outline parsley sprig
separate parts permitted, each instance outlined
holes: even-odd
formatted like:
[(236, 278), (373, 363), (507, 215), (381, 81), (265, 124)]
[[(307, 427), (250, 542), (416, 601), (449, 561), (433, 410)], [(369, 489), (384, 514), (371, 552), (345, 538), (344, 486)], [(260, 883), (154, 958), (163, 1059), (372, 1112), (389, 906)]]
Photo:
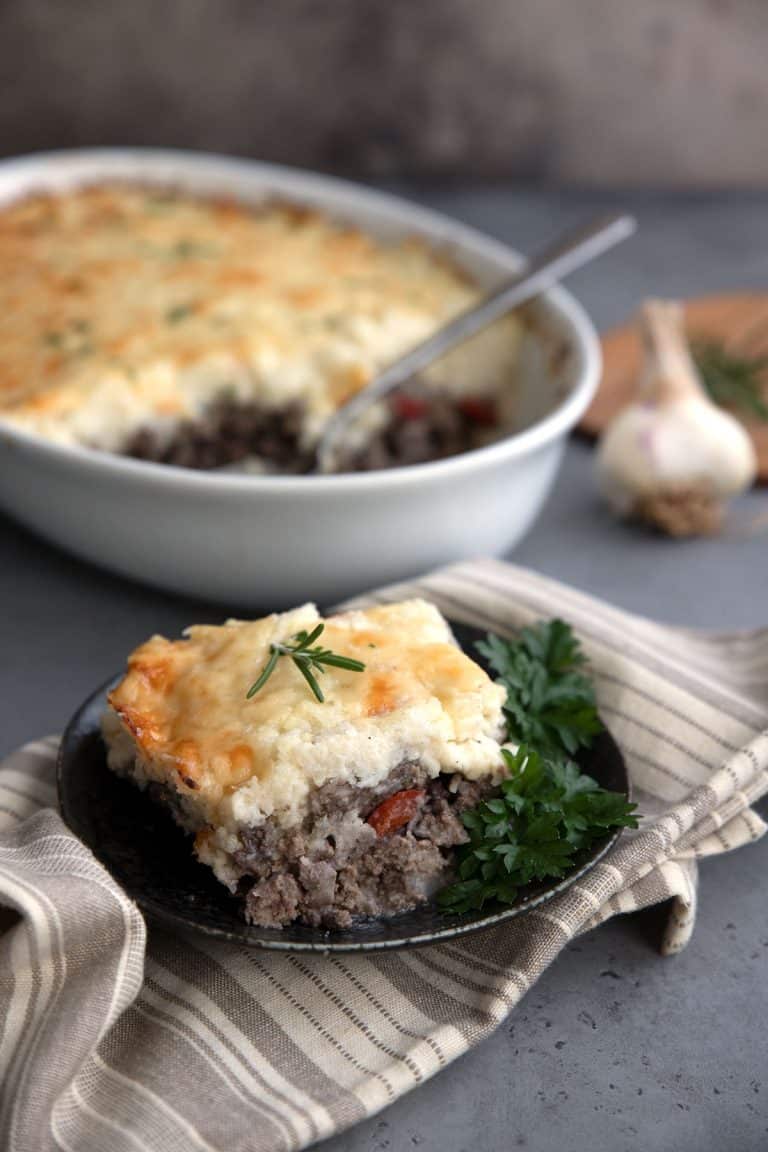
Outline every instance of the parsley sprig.
[(502, 748), (507, 774), (495, 795), (461, 815), (470, 840), (458, 850), (458, 880), (438, 893), (438, 903), (449, 912), (460, 913), (482, 909), (486, 902), (514, 903), (521, 888), (536, 881), (561, 877), (576, 865), (579, 853), (617, 827), (637, 827), (636, 806), (623, 794), (603, 789), (570, 758), (580, 749), (589, 747), (603, 727), (598, 717), (593, 686), (584, 670), (585, 658), (570, 626), (555, 618), (523, 629), (515, 640), (506, 640), (490, 634), (477, 647), (508, 692), (504, 707), (508, 739), (520, 744), (516, 754)]
[(635, 807), (623, 794), (605, 790), (569, 760), (547, 759), (533, 749), (522, 744), (515, 754), (502, 749), (509, 776), (500, 785), (500, 794), (463, 813), (462, 819), (470, 841), (458, 850), (458, 881), (438, 893), (439, 905), (456, 914), (481, 909), (490, 899), (513, 904), (521, 887), (535, 881), (562, 876), (573, 867), (578, 853), (615, 827), (636, 827)]
[(523, 742), (545, 755), (575, 754), (580, 747), (588, 747), (603, 727), (598, 717), (592, 683), (582, 670), (585, 659), (569, 625), (558, 618), (520, 630), (517, 641), (506, 640), (491, 634), (476, 645), (508, 692), (504, 708), (508, 726), (508, 739)]
[(266, 664), (259, 676), (249, 689), (246, 698), (251, 699), (267, 682), (274, 671), (278, 661), (283, 656), (289, 656), (307, 683), (318, 702), (323, 703), (325, 698), (315, 673), (324, 673), (326, 666), (335, 667), (350, 671), (363, 672), (366, 664), (358, 660), (335, 653), (321, 646), (311, 647), (324, 631), (325, 623), (320, 623), (310, 632), (303, 630), (295, 634), (292, 638), (296, 643), (274, 642), (270, 644), (270, 655)]

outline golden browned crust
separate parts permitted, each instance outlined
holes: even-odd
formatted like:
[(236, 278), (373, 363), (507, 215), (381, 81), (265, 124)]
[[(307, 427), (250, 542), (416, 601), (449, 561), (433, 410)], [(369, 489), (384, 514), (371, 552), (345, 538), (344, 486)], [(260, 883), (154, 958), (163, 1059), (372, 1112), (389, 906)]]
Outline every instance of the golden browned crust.
[[(311, 629), (320, 618), (312, 605), (254, 622), (231, 621), (222, 627), (194, 626), (181, 641), (154, 636), (130, 655), (126, 676), (109, 696), (109, 704), (130, 737), (145, 776), (171, 788), (199, 808), (202, 822), (220, 824), (248, 816), (255, 820), (274, 813), (294, 819), (311, 788), (333, 778), (368, 783), (381, 779), (406, 758), (420, 759), (433, 775), (443, 770), (485, 775), (497, 766), (504, 692), (452, 642), (450, 630), (435, 608), (420, 600), (334, 616), (326, 620), (323, 645), (366, 664), (363, 673), (328, 667), (321, 680), (327, 701), (318, 703), (290, 659), (281, 659), (267, 684), (249, 701), (246, 691), (266, 663), (273, 640), (288, 641), (298, 630)], [(237, 793), (241, 794), (240, 809), (230, 811)]]
[(474, 292), (460, 272), (418, 240), (383, 245), (357, 229), (336, 224), (319, 212), (274, 203), (256, 209), (228, 200), (205, 200), (157, 188), (112, 184), (23, 199), (0, 212), (0, 412), (45, 435), (111, 447), (142, 423), (185, 418), (228, 383), (236, 394), (275, 405), (301, 398), (312, 415), (322, 418), (367, 382), (375, 368), (408, 347), (473, 298)]

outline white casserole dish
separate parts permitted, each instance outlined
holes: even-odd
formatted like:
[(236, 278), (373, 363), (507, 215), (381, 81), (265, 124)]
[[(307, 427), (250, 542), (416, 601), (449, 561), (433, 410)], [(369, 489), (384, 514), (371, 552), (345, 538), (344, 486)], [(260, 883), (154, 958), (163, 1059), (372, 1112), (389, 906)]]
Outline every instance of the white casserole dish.
[[(0, 506), (13, 517), (73, 553), (125, 575), (174, 591), (234, 603), (244, 608), (285, 606), (309, 599), (327, 603), (375, 584), (403, 578), (444, 562), (478, 554), (502, 554), (511, 549), (532, 524), (554, 480), (567, 435), (587, 407), (597, 387), (600, 368), (599, 343), (589, 318), (568, 293), (557, 288), (538, 301), (528, 355), (531, 363), (519, 404), (524, 430), (481, 449), (434, 463), (351, 475), (282, 477), (198, 472), (52, 443), (0, 424)], [(313, 206), (384, 238), (418, 234), (447, 253), (486, 288), (520, 265), (513, 250), (441, 215), (387, 195), (327, 177), (243, 160), (171, 151), (112, 149), (44, 154), (0, 162), (0, 205), (38, 190), (60, 190), (80, 184), (119, 180), (178, 186), (199, 194), (230, 195), (246, 201), (280, 198)]]

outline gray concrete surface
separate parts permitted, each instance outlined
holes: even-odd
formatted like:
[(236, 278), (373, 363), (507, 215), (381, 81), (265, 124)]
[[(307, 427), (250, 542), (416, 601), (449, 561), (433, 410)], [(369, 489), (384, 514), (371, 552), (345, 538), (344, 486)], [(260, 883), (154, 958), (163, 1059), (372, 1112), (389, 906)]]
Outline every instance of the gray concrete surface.
[[(703, 863), (699, 922), (687, 952), (663, 961), (656, 952), (660, 921), (656, 911), (612, 922), (568, 948), (492, 1038), (385, 1113), (322, 1146), (324, 1152), (500, 1152), (521, 1147), (537, 1152), (669, 1152), (755, 1152), (768, 1146), (768, 922), (765, 897), (768, 848), (768, 838), (739, 854)], [(181, 601), (87, 568), (0, 519), (0, 753), (31, 737), (57, 730), (86, 693), (120, 665), (127, 650), (154, 629), (175, 632), (192, 620), (219, 620), (226, 607)], [(768, 535), (679, 543), (648, 536), (613, 522), (595, 500), (591, 482), (591, 450), (580, 442), (571, 444), (553, 499), (514, 559), (641, 613), (680, 624), (725, 629), (768, 624)], [(768, 195), (736, 198), (646, 198), (627, 202), (640, 216), (641, 232), (630, 244), (573, 280), (573, 287), (602, 326), (618, 321), (647, 293), (693, 293), (768, 284)], [(617, 203), (612, 197), (517, 194), (499, 187), (425, 194), (412, 187), (410, 192), (527, 249), (563, 223)], [(742, 525), (768, 507), (768, 493), (753, 493), (736, 511)]]
[(105, 142), (186, 145), (353, 173), (506, 177), (584, 184), (765, 186), (768, 181), (765, 123), (768, 112), (768, 11), (764, 0), (539, 0), (332, 0), (164, 0), (6, 0), (0, 7), (0, 153)]

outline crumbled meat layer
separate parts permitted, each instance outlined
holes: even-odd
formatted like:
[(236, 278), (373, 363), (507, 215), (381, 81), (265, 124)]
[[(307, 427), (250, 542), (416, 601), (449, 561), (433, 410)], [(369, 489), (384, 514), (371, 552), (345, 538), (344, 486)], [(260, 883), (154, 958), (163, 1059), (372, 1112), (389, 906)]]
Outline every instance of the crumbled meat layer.
[[(459, 818), (462, 811), (477, 804), (492, 788), (491, 780), (468, 781), (459, 777), (428, 780), (418, 764), (404, 763), (377, 789), (356, 789), (346, 783), (324, 785), (313, 796), (310, 812), (302, 825), (285, 833), (270, 822), (241, 833), (241, 847), (234, 855), (235, 865), (242, 870), (246, 918), (252, 923), (269, 927), (281, 926), (297, 919), (315, 927), (336, 928), (349, 926), (356, 918), (389, 915), (424, 902), (444, 883), (451, 866), (452, 849), (467, 841), (466, 832)], [(365, 818), (385, 799), (406, 788), (425, 789), (411, 822), (389, 835), (379, 837)]]
[(412, 391), (395, 394), (391, 399), (389, 420), (371, 436), (363, 448), (342, 461), (339, 471), (370, 471), (422, 463), (447, 458), (476, 448), (493, 438), (493, 428), (497, 427), (495, 406), (488, 401), (458, 399), (417, 388)]
[(196, 469), (208, 470), (254, 457), (264, 462), (270, 470), (290, 473), (307, 471), (311, 463), (311, 454), (301, 447), (303, 413), (300, 405), (292, 405), (280, 410), (269, 410), (257, 404), (244, 404), (229, 400), (221, 400), (210, 407), (203, 419), (180, 423), (170, 439), (149, 428), (141, 429), (125, 447), (124, 454), (138, 459)]
[[(269, 471), (292, 474), (306, 473), (313, 465), (313, 453), (302, 446), (303, 413), (300, 405), (292, 405), (280, 410), (267, 409), (257, 404), (223, 400), (213, 405), (202, 419), (180, 423), (170, 438), (146, 427), (135, 434), (124, 449), (125, 456), (206, 471), (251, 458), (261, 461)], [(495, 410), (484, 401), (458, 401), (448, 396), (424, 393), (395, 395), (390, 406), (391, 417), (368, 441), (364, 447), (342, 461), (339, 471), (367, 471), (426, 462), (460, 454), (487, 442), (495, 422)]]

